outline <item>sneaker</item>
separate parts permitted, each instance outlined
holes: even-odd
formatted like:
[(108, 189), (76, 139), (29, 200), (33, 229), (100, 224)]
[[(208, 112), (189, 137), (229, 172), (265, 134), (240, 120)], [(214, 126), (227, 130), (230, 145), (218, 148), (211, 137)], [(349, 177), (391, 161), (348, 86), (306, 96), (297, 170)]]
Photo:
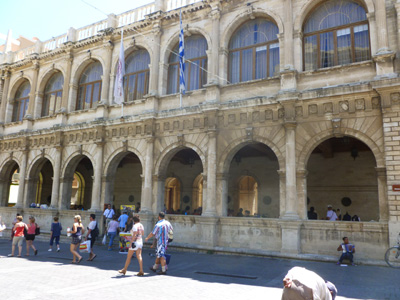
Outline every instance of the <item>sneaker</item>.
[(161, 270), (156, 273), (159, 275), (165, 275), (168, 273), (166, 271), (164, 272)]
[(48, 249), (48, 252), (52, 252), (52, 249)]
[(57, 252), (60, 252), (60, 248), (57, 248)]
[(10, 254), (8, 254), (8, 257), (14, 257), (14, 255)]

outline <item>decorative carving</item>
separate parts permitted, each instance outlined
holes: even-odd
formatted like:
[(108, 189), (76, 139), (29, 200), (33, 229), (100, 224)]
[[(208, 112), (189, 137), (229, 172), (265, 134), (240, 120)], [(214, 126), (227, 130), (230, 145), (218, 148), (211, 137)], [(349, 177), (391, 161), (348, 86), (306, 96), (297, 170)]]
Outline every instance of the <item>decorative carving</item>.
[(295, 107), (295, 116), (298, 117), (302, 117), (303, 115), (303, 108), (302, 106), (299, 106)]
[(325, 103), (324, 106), (324, 113), (333, 113), (333, 104), (331, 103)]
[(240, 123), (242, 124), (246, 124), (247, 122), (247, 113), (241, 113), (240, 116)]
[(285, 109), (284, 108), (280, 108), (278, 111), (278, 118), (280, 119), (284, 118), (285, 114)]
[(265, 113), (265, 119), (267, 120), (271, 120), (273, 117), (273, 111), (271, 110), (266, 110)]
[(229, 114), (228, 117), (228, 124), (236, 123), (235, 122), (236, 117), (235, 114)]
[(356, 98), (355, 103), (356, 110), (364, 110), (365, 108), (365, 100), (363, 99), (357, 99)]
[(170, 129), (170, 123), (169, 122), (165, 122), (164, 125), (164, 131), (169, 131)]
[(256, 111), (252, 113), (252, 122), (259, 122), (260, 120), (260, 115), (259, 111)]
[(398, 105), (400, 102), (400, 94), (396, 92), (397, 93), (391, 93), (390, 97), (391, 99), (392, 105)]
[(183, 134), (179, 134), (178, 136), (177, 134), (178, 143), (179, 145), (183, 145), (184, 143), (184, 135)]
[(317, 105), (315, 104), (311, 104), (313, 105), (309, 105), (309, 114), (311, 115), (313, 114), (317, 114), (318, 110)]
[(331, 120), (333, 133), (336, 137), (340, 137), (341, 135), (341, 120), (340, 118), (336, 118)]
[(123, 150), (124, 152), (128, 152), (128, 142), (129, 141), (125, 140), (123, 142)]
[(372, 108), (375, 109), (380, 109), (381, 107), (380, 102), (380, 98), (378, 97), (373, 97), (372, 100)]
[(340, 112), (348, 112), (349, 108), (349, 104), (347, 100), (345, 101), (341, 101), (339, 102), (339, 106)]
[(251, 126), (250, 128), (246, 128), (246, 139), (251, 140), (253, 140), (253, 129)]
[(41, 157), (44, 158), (45, 156), (45, 148), (42, 148), (41, 153)]

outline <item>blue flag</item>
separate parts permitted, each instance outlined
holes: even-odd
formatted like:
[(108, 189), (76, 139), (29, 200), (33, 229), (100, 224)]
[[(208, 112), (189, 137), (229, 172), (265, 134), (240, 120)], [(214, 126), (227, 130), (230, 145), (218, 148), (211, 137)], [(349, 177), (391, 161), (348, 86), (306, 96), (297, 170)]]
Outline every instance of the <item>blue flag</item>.
[(179, 75), (180, 81), (180, 93), (185, 94), (186, 89), (185, 80), (185, 67), (184, 48), (184, 35), (182, 23), (182, 14), (180, 10), (180, 25), (179, 44), (179, 53), (180, 73), (180, 77)]

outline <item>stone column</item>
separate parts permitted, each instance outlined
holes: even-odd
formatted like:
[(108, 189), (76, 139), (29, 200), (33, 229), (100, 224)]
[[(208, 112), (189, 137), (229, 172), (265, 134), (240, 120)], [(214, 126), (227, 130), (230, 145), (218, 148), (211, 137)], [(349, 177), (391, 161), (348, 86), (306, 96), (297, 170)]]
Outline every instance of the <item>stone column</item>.
[(55, 209), (60, 206), (59, 205), (59, 198), (60, 180), (60, 176), (62, 156), (62, 149), (59, 145), (54, 148), (56, 149), (55, 154), (54, 161), (55, 161), (53, 177), (52, 190), (51, 199), (51, 203), (50, 208)]
[(161, 28), (161, 22), (162, 21), (158, 20), (154, 22), (154, 23), (152, 31), (153, 41), (152, 43), (153, 47), (152, 46), (153, 54), (151, 60), (150, 67), (149, 65), (150, 70), (149, 87), (149, 95), (158, 97), (159, 93), (158, 87), (159, 81), (159, 76), (160, 54), (160, 48), (162, 31)]
[(20, 168), (19, 177), (19, 185), (17, 202), (15, 206), (17, 208), (23, 208), (24, 206), (24, 192), (25, 188), (26, 170), (29, 151), (27, 148), (21, 152), (23, 153), (22, 157), (22, 160)]
[(93, 185), (92, 194), (91, 206), (90, 211), (98, 211), (102, 210), (100, 206), (101, 196), (102, 171), (103, 169), (103, 156), (104, 142), (100, 141), (95, 143), (97, 144), (96, 151), (95, 162), (96, 164), (94, 170), (94, 181)]
[(294, 70), (294, 66), (293, 35), (293, 17), (292, 0), (284, 0), (282, 5), (284, 20), (284, 44), (283, 42), (284, 48), (284, 70)]
[(25, 116), (26, 119), (33, 119), (33, 116), (35, 108), (35, 101), (37, 86), (39, 69), (39, 65), (38, 61), (34, 61), (33, 64), (34, 73), (33, 74), (32, 84), (31, 87), (29, 100), (27, 112)]
[[(108, 100), (109, 93), (110, 81), (110, 77), (112, 58), (113, 49), (114, 45), (113, 44), (109, 42), (108, 38), (106, 38), (103, 42), (103, 49), (104, 47), (106, 54), (102, 56), (105, 58), (105, 63), (104, 70), (102, 78), (101, 99), (100, 103), (98, 104), (109, 105), (109, 98)], [(123, 44), (120, 46), (123, 47)]]
[(228, 204), (228, 188), (229, 174), (225, 173), (218, 173), (216, 176), (216, 189), (217, 209), (217, 216), (227, 216)]
[(165, 188), (165, 180), (166, 180), (165, 176), (155, 175), (153, 177), (153, 199), (155, 199), (152, 204), (152, 210), (153, 214), (158, 215), (158, 213), (164, 209), (165, 199), (164, 200)]
[(167, 1), (163, 0), (155, 0), (155, 12), (161, 11), (165, 11), (166, 10), (165, 7), (165, 2)]
[(42, 104), (44, 95), (42, 92), (36, 91), (35, 96), (35, 104), (34, 108), (33, 117), (34, 119), (39, 118), (41, 117), (42, 111)]
[(211, 62), (211, 78), (208, 79), (209, 84), (213, 84), (218, 85), (219, 83), (219, 57), (220, 35), (220, 14), (221, 16), (220, 8), (220, 4), (216, 3), (215, 5), (212, 5), (212, 9), (210, 15), (212, 22), (212, 35)]
[(5, 123), (5, 119), (7, 106), (8, 100), (8, 93), (10, 81), (10, 72), (8, 71), (6, 71), (3, 78), (4, 78), (4, 83), (2, 91), (2, 99), (0, 109), (0, 123)]
[(61, 186), (61, 190), (60, 195), (61, 195), (58, 209), (61, 210), (65, 210), (65, 209), (69, 210), (70, 208), (70, 201), (72, 189), (73, 175), (70, 177), (62, 177), (60, 178)]
[(111, 176), (107, 175), (102, 177), (102, 190), (101, 197), (102, 197), (101, 204), (102, 209), (104, 204), (109, 204), (113, 205), (113, 201), (114, 181), (114, 176)]
[(379, 221), (382, 222), (387, 222), (389, 219), (389, 213), (387, 195), (387, 183), (386, 168), (382, 168), (376, 167), (378, 168), (375, 168), (377, 174), (378, 186), (379, 211)]
[(378, 41), (378, 49), (377, 53), (380, 53), (389, 51), (388, 33), (387, 26), (386, 4), (386, 0), (377, 0), (379, 1), (375, 1), (375, 9), (376, 23), (376, 27), (378, 31), (377, 37)]
[(370, 41), (371, 45), (370, 44), (371, 49), (371, 53), (374, 54), (377, 52), (378, 52), (378, 37), (376, 21), (375, 12), (370, 12), (366, 14), (369, 24)]
[(301, 219), (307, 219), (307, 179), (308, 171), (306, 170), (298, 170), (296, 175), (297, 177), (296, 181), (297, 183), (298, 208), (297, 212)]
[(60, 110), (56, 113), (63, 113), (68, 112), (68, 103), (70, 88), (69, 90), (71, 77), (71, 72), (73, 60), (73, 56), (71, 52), (72, 51), (68, 51), (65, 59), (66, 63), (66, 70), (64, 80), (63, 89), (62, 100)]
[(286, 210), (286, 202), (285, 204), (286, 198), (286, 174), (285, 170), (278, 170), (277, 172), (279, 176), (279, 180), (280, 196), (280, 200), (279, 198), (280, 203), (280, 207), (279, 218), (283, 218), (284, 215)]
[(376, 64), (376, 70), (377, 78), (375, 79), (379, 79), (382, 77), (397, 77), (397, 74), (394, 74), (394, 68), (393, 61), (395, 57), (395, 53), (389, 48), (387, 24), (386, 1), (384, 0), (375, 1), (375, 5), (376, 13), (375, 11), (377, 33), (377, 37), (378, 49), (375, 55), (372, 56)]
[(147, 143), (144, 171), (144, 178), (142, 194), (141, 205), (141, 212), (149, 215), (152, 211), (152, 196), (153, 174), (153, 160), (154, 144), (155, 138), (152, 136), (146, 139)]
[(286, 131), (286, 148), (285, 146), (286, 154), (286, 164), (285, 168), (286, 174), (286, 190), (285, 213), (283, 216), (284, 219), (298, 219), (299, 217), (297, 211), (297, 200), (296, 177), (296, 167), (295, 144), (295, 136), (296, 122), (286, 122), (284, 126)]
[(216, 216), (217, 212), (216, 209), (216, 166), (217, 160), (216, 162), (217, 140), (217, 132), (214, 130), (210, 130), (208, 133), (208, 138), (207, 165), (207, 196), (203, 204), (205, 206), (203, 211), (202, 215), (210, 217)]

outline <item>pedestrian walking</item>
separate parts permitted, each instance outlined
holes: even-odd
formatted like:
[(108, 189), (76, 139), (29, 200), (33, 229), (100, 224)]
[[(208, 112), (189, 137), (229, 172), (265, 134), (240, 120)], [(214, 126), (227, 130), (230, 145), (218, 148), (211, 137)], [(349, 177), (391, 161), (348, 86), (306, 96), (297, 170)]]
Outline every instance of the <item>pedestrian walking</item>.
[(24, 229), (28, 230), (28, 228), (26, 224), (22, 222), (24, 218), (20, 215), (16, 217), (16, 222), (12, 230), (13, 234), (14, 233), (12, 241), (12, 250), (11, 254), (7, 255), (10, 257), (13, 257), (15, 252), (15, 246), (18, 245), (18, 253), (19, 251), (18, 257), (21, 257), (22, 251), (22, 246), (24, 238)]
[(4, 222), (3, 223), (0, 215), (0, 237), (4, 236), (3, 235), (3, 232), (6, 228), (6, 226)]
[(33, 243), (35, 238), (36, 232), (36, 228), (38, 228), (38, 226), (35, 222), (35, 218), (33, 216), (29, 217), (29, 222), (27, 226), (28, 227), (27, 231), (26, 240), (26, 256), (29, 256), (29, 251), (31, 247), (34, 251), (34, 255), (37, 255), (38, 251), (35, 247)]
[(118, 232), (117, 233), (119, 226), (119, 222), (117, 222), (117, 218), (118, 219), (116, 215), (114, 215), (112, 221), (109, 223), (108, 228), (107, 234), (109, 238), (109, 242), (108, 251), (111, 251), (112, 249), (113, 242)]
[(94, 214), (90, 214), (90, 222), (88, 227), (86, 228), (88, 229), (86, 239), (90, 241), (90, 252), (89, 257), (87, 260), (87, 261), (91, 261), (95, 259), (97, 256), (93, 251), (94, 246), (97, 236), (98, 238), (99, 232), (99, 231), (96, 219), (96, 215)]
[(51, 225), (51, 235), (50, 237), (49, 250), (47, 251), (51, 252), (54, 241), (55, 240), (57, 251), (58, 253), (60, 250), (60, 242), (59, 244), (62, 228), (62, 226), (60, 222), (59, 224), (59, 219), (58, 217), (54, 217), (53, 219), (54, 221)]
[(84, 227), (82, 223), (81, 224), (81, 219), (80, 215), (76, 215), (74, 218), (74, 223), (72, 227), (71, 235), (72, 239), (70, 247), (70, 251), (73, 255), (73, 258), (72, 263), (80, 263), (82, 259), (82, 258), (81, 254), (80, 256), (77, 250), (81, 242), (82, 238), (82, 234), (84, 234)]
[(130, 247), (128, 252), (127, 257), (124, 268), (118, 271), (120, 273), (125, 275), (128, 267), (130, 265), (131, 259), (134, 253), (136, 252), (136, 257), (139, 263), (139, 269), (140, 267), (139, 273), (135, 274), (138, 276), (144, 276), (143, 267), (142, 256), (143, 240), (142, 238), (144, 234), (144, 228), (142, 224), (140, 223), (140, 219), (139, 215), (135, 215), (134, 217), (133, 215), (133, 220), (134, 224), (131, 230), (132, 236), (131, 243), (131, 247)]
[(154, 272), (156, 272), (161, 263), (161, 270), (157, 273), (161, 275), (166, 275), (166, 251), (167, 249), (169, 236), (168, 233), (173, 230), (172, 226), (169, 221), (165, 220), (165, 212), (160, 212), (158, 216), (158, 221), (155, 226), (152, 232), (145, 238), (146, 243), (151, 237), (155, 236), (157, 241), (156, 254), (156, 258), (154, 266), (149, 268)]

